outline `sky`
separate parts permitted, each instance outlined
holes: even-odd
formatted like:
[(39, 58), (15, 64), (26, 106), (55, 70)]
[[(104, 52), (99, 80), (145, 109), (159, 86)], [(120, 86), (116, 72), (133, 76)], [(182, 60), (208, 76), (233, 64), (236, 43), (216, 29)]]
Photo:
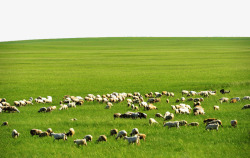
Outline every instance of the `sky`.
[(250, 0), (66, 0), (2, 0), (0, 3), (0, 41), (30, 40), (35, 39), (68, 38), (93, 37), (250, 37)]

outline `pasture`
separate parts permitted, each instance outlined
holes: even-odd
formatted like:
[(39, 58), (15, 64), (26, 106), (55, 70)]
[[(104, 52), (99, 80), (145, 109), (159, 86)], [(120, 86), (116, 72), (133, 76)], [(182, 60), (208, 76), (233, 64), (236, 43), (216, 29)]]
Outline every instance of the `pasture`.
[[(0, 81), (1, 85), (0, 92), (0, 98), (5, 98), (13, 106), (13, 101), (39, 97), (53, 96), (53, 103), (39, 104), (33, 101), (34, 105), (28, 105), (24, 107), (19, 107), (20, 113), (0, 113), (0, 123), (8, 120), (9, 126), (0, 126), (0, 142), (1, 148), (0, 157), (117, 157), (245, 157), (249, 157), (250, 133), (249, 109), (241, 110), (244, 105), (250, 103), (248, 99), (235, 103), (218, 103), (221, 97), (242, 97), (250, 95), (250, 38), (146, 38), (86, 38), (20, 41), (0, 43), (0, 70), (1, 74)], [(80, 96), (84, 97), (88, 94), (100, 95), (115, 92), (121, 93), (125, 92), (129, 93), (139, 92), (143, 95), (150, 92), (161, 92), (165, 90), (176, 93), (174, 98), (163, 96), (161, 103), (154, 103), (159, 110), (144, 111), (141, 107), (139, 111), (147, 113), (147, 119), (113, 119), (113, 113), (124, 113), (131, 110), (127, 105), (126, 101), (119, 103), (115, 103), (111, 109), (104, 109), (106, 104), (94, 102), (86, 102), (81, 106), (59, 111), (59, 103), (65, 95)], [(205, 115), (181, 114), (175, 114), (174, 120), (200, 123), (200, 127), (180, 127), (180, 129), (163, 127), (163, 119), (155, 118), (160, 124), (149, 126), (148, 119), (154, 117), (155, 113), (163, 114), (167, 111), (174, 113), (170, 105), (176, 105), (175, 100), (182, 97), (181, 91), (185, 89), (197, 91), (208, 90), (216, 90), (218, 94), (205, 99), (202, 105), (205, 110)], [(124, 139), (116, 140), (108, 134), (113, 127), (119, 130), (126, 130), (129, 134), (133, 128), (138, 128), (140, 132), (147, 135), (145, 142), (141, 141), (140, 145), (129, 145)], [(68, 137), (67, 142), (62, 140), (53, 142), (53, 137), (40, 138), (36, 136), (31, 136), (29, 132), (33, 127), (44, 131), (51, 127), (55, 133), (66, 132), (73, 127), (77, 133), (72, 137)], [(217, 131), (205, 131), (204, 118), (219, 118), (225, 126)], [(94, 141), (85, 146), (78, 147), (73, 143), (73, 139), (80, 139), (91, 133)], [(36, 112), (43, 106), (57, 105), (57, 110), (47, 113)], [(98, 136), (104, 134), (108, 137), (108, 141), (96, 143)], [(11, 138), (11, 132), (15, 128), (21, 135), (16, 139)], [(238, 120), (238, 128), (231, 127), (230, 121), (234, 119)], [(220, 94), (219, 90), (223, 88), (232, 91), (228, 94)], [(216, 111), (212, 110), (214, 105), (220, 105), (220, 110)], [(193, 107), (193, 102), (185, 102)], [(171, 103), (165, 102), (168, 97)], [(72, 118), (77, 118), (77, 121), (71, 121)]]

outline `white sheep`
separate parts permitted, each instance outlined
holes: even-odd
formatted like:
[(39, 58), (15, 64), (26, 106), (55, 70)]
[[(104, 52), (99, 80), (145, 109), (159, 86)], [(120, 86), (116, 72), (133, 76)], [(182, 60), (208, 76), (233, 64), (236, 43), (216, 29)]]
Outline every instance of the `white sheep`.
[(87, 146), (87, 144), (86, 139), (78, 139), (74, 140), (74, 143), (78, 145), (79, 147), (79, 145), (83, 145)]
[(206, 130), (211, 130), (216, 129), (218, 132), (219, 124), (217, 123), (215, 124), (209, 124), (206, 126)]
[(154, 124), (158, 124), (158, 123), (155, 119), (151, 118), (149, 119), (149, 123), (150, 125)]
[(215, 105), (214, 106), (214, 110), (219, 110), (219, 106)]
[(179, 127), (179, 121), (174, 121), (176, 122), (167, 122), (163, 125), (165, 126), (163, 127), (168, 126), (168, 129), (172, 127), (180, 128)]
[(51, 133), (52, 136), (54, 136), (54, 141), (57, 139), (59, 142), (59, 139), (63, 139), (64, 141), (68, 139), (67, 138), (66, 134), (62, 133)]
[(71, 102), (73, 103), (68, 103), (67, 106), (70, 107), (76, 107), (75, 102)]
[(133, 128), (131, 134), (130, 132), (130, 136), (132, 136), (138, 134), (139, 134), (139, 132), (138, 128)]
[(63, 110), (68, 109), (68, 106), (63, 104), (60, 104), (61, 108), (60, 106), (59, 110)]
[(140, 137), (136, 135), (137, 136), (129, 137), (125, 136), (124, 139), (128, 140), (128, 143), (131, 144), (135, 143), (139, 145), (140, 143), (140, 138), (139, 140)]
[(127, 136), (127, 132), (124, 130), (120, 131), (119, 131), (117, 135), (116, 139), (121, 138), (124, 136)]

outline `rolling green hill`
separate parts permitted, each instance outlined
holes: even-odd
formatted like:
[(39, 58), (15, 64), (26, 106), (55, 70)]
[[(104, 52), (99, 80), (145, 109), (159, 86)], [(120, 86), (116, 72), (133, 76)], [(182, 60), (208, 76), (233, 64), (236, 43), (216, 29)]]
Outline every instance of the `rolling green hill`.
[[(0, 113), (0, 123), (8, 120), (9, 126), (0, 126), (0, 142), (1, 148), (0, 157), (234, 157), (249, 157), (250, 152), (249, 147), (250, 139), (249, 134), (250, 126), (249, 118), (250, 114), (249, 109), (240, 110), (246, 104), (250, 104), (249, 100), (242, 100), (237, 103), (218, 103), (221, 97), (242, 97), (250, 95), (250, 38), (148, 38), (87, 38), (65, 39), (37, 40), (6, 42), (0, 42), (0, 86), (0, 98), (5, 98), (12, 105), (15, 100), (27, 99), (31, 98), (53, 96), (53, 103), (28, 105), (24, 107), (19, 107), (20, 113)], [(174, 92), (175, 98), (163, 96), (160, 103), (155, 103), (159, 110), (144, 111), (141, 107), (140, 111), (149, 114), (147, 119), (113, 119), (113, 114), (118, 112), (123, 113), (131, 110), (127, 105), (126, 101), (119, 103), (115, 103), (111, 109), (105, 109), (105, 104), (94, 102), (85, 102), (83, 106), (79, 106), (67, 110), (59, 111), (59, 103), (65, 94), (84, 97), (88, 94), (100, 95), (115, 92), (139, 92), (143, 94), (151, 92), (160, 92), (164, 90)], [(156, 118), (160, 125), (149, 126), (148, 120), (154, 117), (155, 113), (163, 114), (167, 111), (174, 112), (169, 105), (176, 105), (175, 100), (182, 97), (181, 93), (183, 89), (196, 91), (209, 90), (216, 90), (218, 95), (207, 98), (201, 103), (207, 114), (198, 116), (183, 114), (175, 114), (175, 120), (185, 120), (189, 122), (200, 122), (200, 127), (185, 127), (166, 129), (163, 125), (163, 119)], [(141, 145), (130, 145), (124, 140), (117, 140), (109, 135), (109, 131), (113, 128), (120, 130), (126, 130), (129, 134), (133, 128), (138, 128), (141, 133), (145, 133), (147, 137), (145, 142), (141, 141)], [(52, 137), (41, 138), (30, 135), (29, 131), (34, 128), (40, 129), (44, 131), (49, 128), (58, 133), (74, 128), (76, 133), (73, 137), (69, 137), (67, 141), (54, 141)], [(224, 126), (217, 131), (205, 131), (204, 119), (209, 117), (221, 119)], [(86, 147), (77, 147), (72, 140), (81, 138), (90, 133), (94, 138), (94, 142), (89, 142)], [(37, 113), (41, 107), (56, 105), (58, 109), (50, 113)], [(108, 142), (96, 143), (98, 136), (104, 134), (108, 136)], [(11, 132), (14, 128), (20, 133), (20, 137), (16, 139), (11, 138)], [(229, 122), (234, 119), (238, 119), (238, 128), (232, 128)], [(232, 92), (223, 95), (218, 92), (223, 88)], [(220, 105), (220, 111), (213, 111), (214, 105)], [(70, 118), (76, 118), (79, 120), (72, 122)], [(184, 102), (192, 106), (194, 102)], [(171, 103), (165, 102), (168, 97)]]

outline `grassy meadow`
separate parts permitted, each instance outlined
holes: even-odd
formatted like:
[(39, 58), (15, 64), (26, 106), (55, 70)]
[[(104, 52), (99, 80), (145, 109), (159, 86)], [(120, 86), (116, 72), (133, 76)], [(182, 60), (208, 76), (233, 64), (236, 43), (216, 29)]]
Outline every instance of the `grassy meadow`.
[[(0, 113), (0, 123), (8, 120), (9, 126), (0, 126), (0, 144), (1, 148), (0, 157), (92, 157), (191, 157), (249, 157), (250, 153), (250, 113), (249, 109), (241, 110), (244, 105), (250, 103), (247, 99), (234, 104), (228, 103), (220, 104), (218, 100), (222, 97), (242, 97), (250, 95), (250, 38), (146, 38), (86, 38), (18, 41), (0, 43), (0, 86), (0, 98), (5, 98), (12, 105), (15, 100), (34, 98), (41, 96), (53, 96), (53, 103), (28, 105), (24, 107), (19, 107), (20, 113)], [(85, 102), (83, 106), (79, 106), (65, 110), (59, 111), (59, 103), (64, 95), (83, 96), (90, 94), (99, 95), (115, 92), (139, 92), (143, 94), (151, 92), (160, 92), (164, 90), (174, 92), (174, 99), (163, 95), (161, 103), (155, 103), (159, 110), (146, 111), (139, 109), (148, 115), (147, 119), (113, 119), (113, 113), (124, 113), (131, 110), (125, 102), (117, 103), (110, 109), (104, 109), (105, 105), (94, 102)], [(218, 95), (207, 98), (201, 103), (207, 114), (198, 116), (176, 114), (174, 120), (185, 120), (189, 122), (200, 122), (200, 127), (185, 127), (166, 129), (163, 125), (163, 119), (156, 118), (160, 125), (149, 126), (148, 119), (153, 118), (156, 113), (174, 112), (169, 105), (175, 105), (175, 99), (182, 97), (181, 93), (183, 89), (196, 91), (209, 90), (216, 90)], [(128, 141), (116, 140), (108, 134), (113, 127), (119, 130), (126, 130), (129, 134), (133, 128), (138, 128), (140, 132), (147, 135), (146, 141), (141, 141), (140, 145), (128, 145)], [(44, 131), (51, 127), (55, 133), (59, 133), (74, 128), (77, 133), (72, 137), (68, 137), (68, 141), (53, 141), (52, 137), (39, 138), (38, 136), (31, 136), (29, 132), (33, 128), (40, 129)], [(217, 131), (205, 131), (204, 118), (219, 118), (225, 126)], [(80, 139), (90, 133), (94, 140), (87, 145), (78, 147), (73, 143), (73, 139)], [(43, 106), (57, 105), (57, 110), (50, 113), (38, 113), (37, 111)], [(104, 134), (109, 138), (107, 142), (96, 143), (98, 136)], [(14, 128), (20, 133), (20, 137), (13, 139), (10, 134)], [(232, 128), (229, 122), (234, 119), (238, 120), (238, 128)], [(223, 88), (232, 92), (223, 95), (218, 92)], [(220, 111), (213, 111), (214, 105), (220, 105)], [(70, 118), (76, 118), (79, 120), (72, 122)], [(192, 106), (194, 102), (184, 102)], [(171, 103), (165, 102), (168, 97)]]

